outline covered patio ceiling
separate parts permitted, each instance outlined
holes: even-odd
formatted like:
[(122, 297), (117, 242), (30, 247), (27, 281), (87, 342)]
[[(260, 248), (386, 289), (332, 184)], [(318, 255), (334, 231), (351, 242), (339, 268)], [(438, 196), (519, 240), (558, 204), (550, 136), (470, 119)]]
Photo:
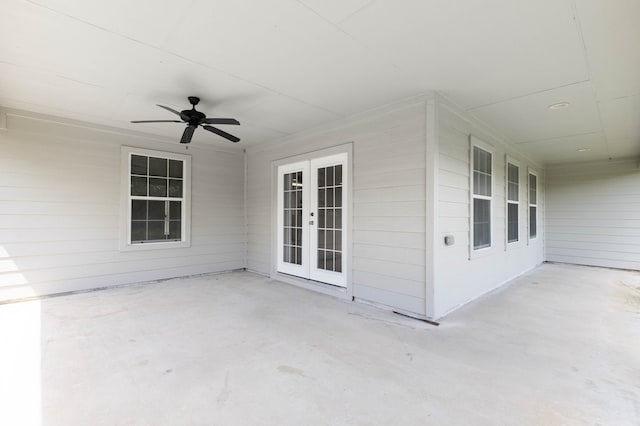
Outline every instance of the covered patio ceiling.
[[(211, 115), (236, 117), (243, 125), (233, 129), (245, 146), (269, 141), (430, 90), (436, 90), (542, 163), (620, 158), (640, 154), (640, 30), (640, 2), (632, 0), (523, 0), (451, 1), (421, 0), (397, 2), (389, 0), (236, 0), (172, 2), (157, 1), (4, 0), (0, 6), (0, 106), (26, 110), (177, 138), (184, 128), (176, 124), (129, 124), (133, 119), (169, 119), (171, 114), (153, 105), (159, 103), (181, 110), (186, 108), (188, 94), (202, 97), (201, 110)], [(195, 134), (194, 143), (228, 146), (227, 142), (205, 132)], [(568, 102), (566, 109), (548, 109), (558, 102)]]

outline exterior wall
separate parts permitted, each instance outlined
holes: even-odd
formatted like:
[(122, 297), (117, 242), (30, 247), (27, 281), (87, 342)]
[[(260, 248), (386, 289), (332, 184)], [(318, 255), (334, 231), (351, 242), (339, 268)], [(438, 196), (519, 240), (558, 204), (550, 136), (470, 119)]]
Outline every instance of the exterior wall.
[[(244, 227), (244, 159), (242, 151), (224, 152), (194, 144), (187, 151), (176, 143), (169, 143), (122, 131), (19, 112), (7, 113), (6, 129), (0, 132), (0, 300), (11, 299), (203, 273), (228, 270), (244, 267), (245, 244)], [(185, 248), (127, 252), (119, 252), (121, 145), (192, 154), (192, 174), (191, 247)]]
[(587, 265), (640, 270), (640, 170), (637, 159), (593, 162), (576, 164), (551, 166), (547, 168), (547, 205), (546, 252), (547, 260)]
[(283, 140), (247, 148), (247, 191), (248, 269), (266, 274), (273, 274), (273, 244), (271, 238), (274, 211), (272, 204), (272, 177), (274, 161), (351, 142), (353, 151), (352, 168), (353, 181), (352, 194), (352, 245), (351, 272), (353, 296), (357, 299), (369, 301), (420, 314), (425, 312), (425, 101), (419, 100), (406, 102), (335, 123), (329, 128), (300, 134)]
[[(542, 263), (544, 259), (543, 246), (544, 212), (544, 178), (542, 167), (533, 163), (510, 146), (497, 139), (466, 115), (442, 98), (438, 98), (435, 118), (437, 139), (435, 190), (435, 253), (433, 269), (434, 317), (437, 318), (495, 288)], [(493, 181), (492, 248), (470, 256), (470, 135), (476, 136), (494, 148)], [(520, 162), (520, 173), (519, 242), (507, 245), (506, 241), (505, 182), (505, 153)], [(535, 169), (538, 174), (538, 239), (528, 241), (528, 201), (527, 186), (528, 167)], [(444, 246), (445, 235), (454, 235), (455, 245)]]

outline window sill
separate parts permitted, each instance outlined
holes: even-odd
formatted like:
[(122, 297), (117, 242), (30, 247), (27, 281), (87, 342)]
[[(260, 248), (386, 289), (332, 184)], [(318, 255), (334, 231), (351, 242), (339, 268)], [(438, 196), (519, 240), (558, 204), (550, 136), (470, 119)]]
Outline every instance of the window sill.
[(186, 248), (191, 246), (190, 241), (183, 241), (181, 242), (165, 242), (149, 243), (127, 244), (121, 244), (119, 248), (121, 252), (142, 251), (164, 249), (169, 249)]
[(469, 258), (470, 261), (476, 259), (485, 257), (491, 255), (494, 251), (494, 247), (492, 246), (476, 250), (472, 249)]
[(511, 242), (507, 242), (505, 246), (505, 251), (508, 251), (520, 248), (525, 245), (526, 245), (524, 241), (523, 240), (519, 240), (517, 241)]

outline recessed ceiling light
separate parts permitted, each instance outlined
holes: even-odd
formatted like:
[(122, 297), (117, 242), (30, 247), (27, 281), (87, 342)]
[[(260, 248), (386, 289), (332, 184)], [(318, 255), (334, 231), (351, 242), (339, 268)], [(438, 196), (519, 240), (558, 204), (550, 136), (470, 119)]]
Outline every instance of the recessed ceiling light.
[(580, 148), (575, 151), (579, 152), (586, 152), (591, 151), (591, 148)]
[(554, 110), (563, 109), (568, 107), (569, 106), (569, 102), (557, 102), (559, 103), (555, 103), (548, 106), (549, 109)]

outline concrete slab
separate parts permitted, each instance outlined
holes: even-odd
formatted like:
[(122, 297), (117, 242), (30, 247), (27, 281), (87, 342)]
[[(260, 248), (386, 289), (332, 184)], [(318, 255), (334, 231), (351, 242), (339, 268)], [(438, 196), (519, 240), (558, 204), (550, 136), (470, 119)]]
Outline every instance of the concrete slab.
[(345, 302), (244, 272), (189, 278), (0, 306), (0, 424), (93, 425), (293, 425), (442, 424), (507, 425), (640, 424), (640, 273), (564, 265), (544, 265), (511, 285), (447, 316), (439, 328), (367, 306)]

